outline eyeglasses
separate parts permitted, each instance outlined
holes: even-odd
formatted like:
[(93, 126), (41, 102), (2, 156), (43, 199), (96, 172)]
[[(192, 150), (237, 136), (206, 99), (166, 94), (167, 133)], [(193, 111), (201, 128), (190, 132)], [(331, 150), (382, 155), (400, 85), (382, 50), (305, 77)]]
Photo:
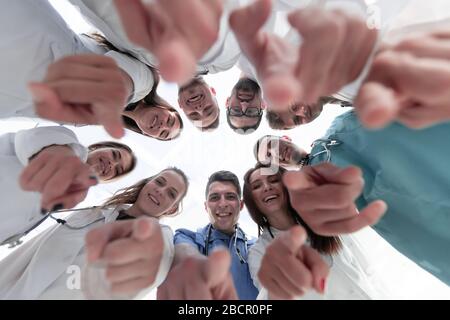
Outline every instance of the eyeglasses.
[(243, 110), (237, 107), (233, 107), (228, 109), (227, 108), (227, 113), (231, 116), (240, 117), (244, 116), (251, 117), (258, 117), (262, 115), (262, 111), (260, 108), (254, 107), (250, 107), (245, 110), (245, 112), (241, 111)]

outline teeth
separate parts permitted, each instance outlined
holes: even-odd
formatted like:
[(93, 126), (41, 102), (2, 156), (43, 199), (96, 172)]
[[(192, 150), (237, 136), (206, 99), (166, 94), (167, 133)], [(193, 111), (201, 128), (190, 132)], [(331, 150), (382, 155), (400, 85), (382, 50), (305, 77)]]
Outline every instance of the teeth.
[(266, 203), (275, 199), (279, 197), (276, 195), (270, 195), (272, 196), (267, 196), (266, 199), (265, 197), (263, 201), (266, 202)]
[(194, 103), (200, 101), (202, 99), (202, 95), (200, 94), (201, 95), (197, 95), (193, 97), (192, 97), (188, 100), (189, 102)]
[(217, 216), (222, 217), (226, 217), (231, 215), (231, 213), (216, 213)]
[(152, 129), (155, 125), (158, 119), (158, 118), (157, 114), (154, 118), (152, 125), (151, 123), (151, 127)]
[(148, 196), (150, 199), (152, 201), (157, 205), (159, 206), (160, 204), (158, 200), (153, 195), (149, 194), (148, 195)]

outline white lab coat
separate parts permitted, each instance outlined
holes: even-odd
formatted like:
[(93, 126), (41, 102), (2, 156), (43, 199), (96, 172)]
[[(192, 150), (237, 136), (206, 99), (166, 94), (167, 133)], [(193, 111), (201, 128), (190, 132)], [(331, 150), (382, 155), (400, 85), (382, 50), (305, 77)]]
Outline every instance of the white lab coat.
[(28, 165), (29, 158), (47, 146), (55, 144), (60, 145), (66, 145), (72, 148), (75, 153), (82, 161), (86, 161), (88, 152), (86, 148), (81, 145), (72, 131), (66, 128), (59, 126), (41, 127), (33, 129), (19, 131), (16, 133), (8, 133), (0, 136), (0, 202), (3, 206), (0, 210), (0, 243), (6, 239), (19, 233), (24, 232), (39, 221), (42, 217), (40, 213), (40, 193), (32, 192), (27, 192), (21, 189), (18, 179), (25, 166)]
[[(81, 13), (85, 16), (88, 21), (102, 32), (108, 40), (121, 50), (128, 52), (143, 62), (153, 67), (157, 66), (157, 60), (150, 52), (131, 43), (127, 37), (122, 25), (118, 14), (114, 5), (113, 0), (68, 0), (75, 6), (79, 8)], [(229, 25), (228, 21), (230, 13), (235, 9), (242, 6), (250, 4), (252, 0), (229, 0), (224, 2), (224, 13), (221, 18), (218, 39), (203, 57), (197, 62), (197, 72), (202, 73), (206, 72), (211, 73), (216, 73), (228, 70), (235, 66), (241, 56), (241, 51), (238, 43)], [(303, 7), (318, 2), (307, 0), (274, 0), (273, 13), (281, 12)], [(356, 7), (361, 12), (365, 13), (367, 6), (363, 0), (329, 0), (326, 2), (335, 3), (337, 7), (347, 9)], [(272, 16), (267, 23), (266, 30), (271, 31), (275, 31), (275, 21), (276, 17)], [(252, 72), (247, 73), (255, 78)], [(248, 62), (244, 60), (243, 64)]]
[[(137, 46), (129, 41), (123, 28), (114, 4), (112, 0), (104, 0), (100, 1), (94, 0), (69, 0), (74, 6), (78, 7), (85, 18), (93, 25), (100, 30), (111, 43), (121, 50), (128, 52), (149, 66), (156, 67), (158, 63), (156, 57), (146, 50)], [(220, 29), (218, 39), (203, 57), (197, 62), (197, 72), (202, 73), (207, 72), (212, 73), (216, 73), (230, 69), (236, 64), (241, 54), (239, 46), (235, 37), (228, 25), (228, 16), (232, 9), (247, 3), (248, 0), (229, 0), (225, 2), (224, 13), (220, 22)]]
[[(56, 225), (49, 228), (34, 238), (24, 244), (0, 262), (0, 299), (84, 299), (83, 286), (77, 286), (77, 281), (73, 281), (73, 270), (85, 270), (86, 256), (84, 239), (88, 231), (107, 223), (114, 222), (119, 214), (120, 210), (127, 208), (127, 205), (117, 207), (101, 209), (89, 209), (73, 213), (67, 220), (68, 225), (81, 227), (94, 221), (98, 222), (80, 230), (72, 230), (62, 225)], [(173, 259), (174, 251), (172, 230), (167, 226), (161, 225), (163, 237), (164, 250), (155, 282), (149, 287), (134, 297), (140, 298), (147, 293), (161, 284), (166, 277)], [(89, 275), (93, 278), (83, 279), (88, 274), (81, 272), (80, 283), (93, 281), (97, 284), (102, 282), (94, 272)], [(102, 295), (97, 298), (104, 298)]]
[[(358, 243), (350, 236), (342, 236), (343, 247), (339, 253), (333, 256), (325, 255), (321, 256), (328, 264), (330, 268), (330, 272), (327, 281), (325, 295), (320, 295), (312, 289), (299, 299), (304, 300), (362, 300), (382, 298), (381, 293), (371, 284), (370, 275), (372, 272)], [(268, 292), (260, 283), (257, 274), (261, 266), (261, 262), (267, 247), (273, 240), (266, 228), (257, 241), (255, 245), (250, 248), (248, 261), (250, 273), (255, 285), (260, 291), (257, 299), (268, 300)], [(271, 228), (272, 233), (276, 237), (281, 233), (278, 229)]]
[[(409, 3), (412, 0), (399, 0), (395, 1), (387, 0), (377, 0), (375, 5), (370, 5), (363, 0), (278, 0), (274, 4), (274, 9), (278, 12), (286, 12), (295, 9), (302, 9), (315, 4), (320, 4), (325, 8), (329, 10), (336, 9), (367, 19), (367, 23), (379, 22), (379, 35), (378, 44), (382, 41), (396, 18)], [(356, 96), (358, 91), (370, 68), (372, 59), (369, 59), (364, 68), (356, 80), (348, 84), (332, 96), (345, 101), (352, 102)], [(297, 46), (301, 44), (301, 37), (296, 29), (290, 27), (286, 34), (280, 34), (276, 32), (277, 35), (282, 37), (288, 42)], [(246, 75), (258, 80), (255, 68), (249, 62), (246, 57), (242, 57), (239, 63), (239, 67)], [(277, 30), (272, 17), (272, 30)]]
[(107, 50), (99, 46), (93, 45), (92, 41), (77, 35), (71, 30), (60, 16), (46, 0), (22, 0), (18, 1), (0, 0), (0, 7), (5, 9), (0, 11), (0, 118), (24, 116), (29, 117), (36, 117), (31, 95), (27, 88), (27, 84), (32, 81), (42, 81), (46, 75), (47, 67), (64, 56), (87, 53), (101, 53), (114, 59), (117, 63), (133, 80), (135, 91), (131, 101), (138, 101), (151, 91), (153, 84), (152, 75), (147, 66), (139, 61), (117, 52)]

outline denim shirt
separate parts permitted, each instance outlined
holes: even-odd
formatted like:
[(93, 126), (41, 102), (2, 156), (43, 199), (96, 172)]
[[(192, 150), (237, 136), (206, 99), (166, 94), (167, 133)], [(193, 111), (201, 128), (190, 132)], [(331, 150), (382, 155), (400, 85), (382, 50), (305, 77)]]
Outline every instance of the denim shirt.
[[(199, 252), (205, 255), (206, 251), (205, 247), (209, 231), (210, 235), (207, 247), (208, 254), (212, 252), (215, 248), (222, 247), (228, 248), (231, 256), (231, 265), (230, 270), (239, 299), (244, 300), (255, 300), (258, 294), (258, 290), (254, 285), (249, 270), (247, 261), (249, 248), (255, 243), (255, 239), (248, 239), (242, 229), (238, 228), (236, 233), (232, 235), (228, 235), (215, 229), (209, 224), (195, 232), (185, 229), (180, 229), (176, 230), (174, 238), (174, 244), (187, 243), (197, 248)], [(237, 237), (236, 242), (235, 248), (235, 237)], [(240, 258), (238, 252), (241, 256)]]

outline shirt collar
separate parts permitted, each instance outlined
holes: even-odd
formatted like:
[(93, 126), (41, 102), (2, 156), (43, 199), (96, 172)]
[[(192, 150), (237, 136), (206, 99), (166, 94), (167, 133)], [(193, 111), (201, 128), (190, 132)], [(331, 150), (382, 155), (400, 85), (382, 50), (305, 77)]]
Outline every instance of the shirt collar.
[[(214, 239), (226, 240), (230, 240), (234, 235), (234, 232), (232, 235), (228, 235), (216, 229), (210, 224), (209, 224), (200, 230), (205, 240), (208, 236), (209, 229), (211, 226), (211, 232), (210, 241)], [(247, 238), (243, 230), (238, 226), (236, 234), (237, 238), (246, 242)]]

